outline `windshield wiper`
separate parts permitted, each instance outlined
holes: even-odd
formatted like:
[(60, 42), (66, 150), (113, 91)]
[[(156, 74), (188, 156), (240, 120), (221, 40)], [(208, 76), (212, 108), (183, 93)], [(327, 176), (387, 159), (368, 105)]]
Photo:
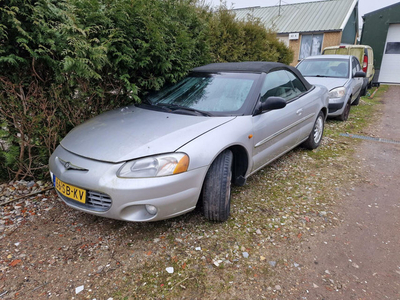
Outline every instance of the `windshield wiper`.
[(154, 104), (145, 98), (143, 100), (142, 98), (140, 102), (135, 102), (134, 105), (138, 106), (142, 105), (147, 106), (154, 106)]
[(169, 112), (178, 113), (180, 112), (189, 113), (192, 115), (211, 116), (212, 116), (212, 114), (208, 112), (203, 111), (192, 108), (185, 107), (171, 104), (156, 104), (156, 106), (163, 108)]
[(149, 109), (160, 111), (172, 112), (172, 110), (169, 106), (165, 105), (159, 105), (152, 103), (148, 101), (143, 101), (140, 103), (134, 105), (145, 107)]

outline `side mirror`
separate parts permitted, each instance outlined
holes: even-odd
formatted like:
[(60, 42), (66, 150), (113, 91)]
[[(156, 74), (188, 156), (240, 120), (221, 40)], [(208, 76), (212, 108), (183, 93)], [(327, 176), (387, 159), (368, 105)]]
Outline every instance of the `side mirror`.
[(366, 77), (366, 73), (365, 73), (362, 71), (357, 71), (354, 76), (355, 77)]
[(261, 111), (273, 110), (280, 109), (284, 108), (286, 105), (286, 101), (284, 98), (280, 97), (276, 97), (272, 96), (273, 97), (268, 97), (265, 101), (261, 103)]

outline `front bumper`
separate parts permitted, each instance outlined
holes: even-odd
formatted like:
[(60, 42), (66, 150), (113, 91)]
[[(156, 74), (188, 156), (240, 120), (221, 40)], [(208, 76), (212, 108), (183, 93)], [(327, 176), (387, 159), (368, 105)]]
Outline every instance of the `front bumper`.
[[(59, 146), (50, 158), (49, 164), (51, 173), (63, 182), (77, 187), (94, 193), (109, 196), (106, 211), (102, 211), (91, 206), (67, 198), (59, 193), (59, 195), (67, 205), (79, 210), (96, 215), (114, 219), (140, 222), (161, 220), (174, 217), (190, 211), (195, 208), (200, 195), (203, 182), (208, 168), (204, 167), (179, 174), (169, 176), (153, 178), (120, 178), (115, 175), (123, 163), (112, 163), (97, 161), (75, 155)], [(60, 159), (67, 162), (87, 170), (66, 169)], [(151, 215), (146, 209), (146, 205), (151, 205), (157, 208), (157, 212)]]
[(329, 98), (328, 113), (328, 117), (334, 117), (338, 116), (342, 114), (345, 107), (346, 102), (345, 99), (347, 98), (331, 98), (330, 100)]

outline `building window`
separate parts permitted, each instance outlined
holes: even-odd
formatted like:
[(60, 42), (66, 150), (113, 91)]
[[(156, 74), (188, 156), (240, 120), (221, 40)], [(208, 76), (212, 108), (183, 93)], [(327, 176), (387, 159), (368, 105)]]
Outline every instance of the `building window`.
[(400, 54), (400, 42), (388, 42), (386, 45), (386, 49), (385, 54)]
[(311, 34), (309, 35), (302, 35), (301, 42), (300, 53), (299, 58), (300, 60), (304, 58), (309, 56), (320, 55), (321, 53), (322, 44), (323, 38), (323, 34)]

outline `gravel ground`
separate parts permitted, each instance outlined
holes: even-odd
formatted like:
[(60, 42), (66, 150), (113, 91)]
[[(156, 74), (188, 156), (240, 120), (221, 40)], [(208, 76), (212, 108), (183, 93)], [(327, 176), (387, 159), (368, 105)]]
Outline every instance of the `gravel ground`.
[[(400, 171), (400, 122), (398, 118), (400, 111), (399, 103), (400, 97), (400, 86), (391, 86), (388, 92), (384, 96), (382, 109), (379, 113), (379, 120), (367, 130), (367, 136), (375, 139), (366, 139), (361, 143), (354, 144), (355, 149), (354, 162), (357, 166), (358, 173), (362, 175), (362, 181), (355, 184), (349, 184), (341, 206), (334, 209), (342, 216), (343, 221), (340, 226), (321, 231), (318, 237), (305, 244), (300, 245), (298, 251), (302, 253), (301, 263), (305, 265), (299, 287), (294, 295), (293, 299), (400, 299), (400, 233), (398, 229), (400, 225), (399, 185)], [(287, 282), (299, 279), (295, 277), (287, 277)]]
[[(232, 216), (226, 223), (211, 223), (205, 220), (198, 211), (169, 220), (152, 223), (129, 223), (101, 218), (73, 210), (58, 199), (52, 189), (37, 193), (50, 188), (50, 182), (13, 182), (0, 185), (1, 214), (0, 219), (0, 298), (9, 299), (184, 299), (293, 299), (298, 296), (300, 290), (315, 288), (314, 283), (306, 280), (309, 267), (302, 264), (304, 249), (324, 232), (337, 227), (344, 222), (343, 213), (338, 207), (349, 194), (348, 188), (366, 179), (360, 171), (360, 161), (355, 161), (353, 150), (356, 142), (339, 136), (339, 132), (366, 133), (364, 116), (377, 107), (376, 102), (362, 98), (359, 107), (353, 107), (349, 122), (328, 121), (322, 147), (313, 151), (297, 148), (250, 178), (244, 187), (234, 188), (232, 194)], [(338, 289), (345, 288), (338, 284), (333, 287)]]

